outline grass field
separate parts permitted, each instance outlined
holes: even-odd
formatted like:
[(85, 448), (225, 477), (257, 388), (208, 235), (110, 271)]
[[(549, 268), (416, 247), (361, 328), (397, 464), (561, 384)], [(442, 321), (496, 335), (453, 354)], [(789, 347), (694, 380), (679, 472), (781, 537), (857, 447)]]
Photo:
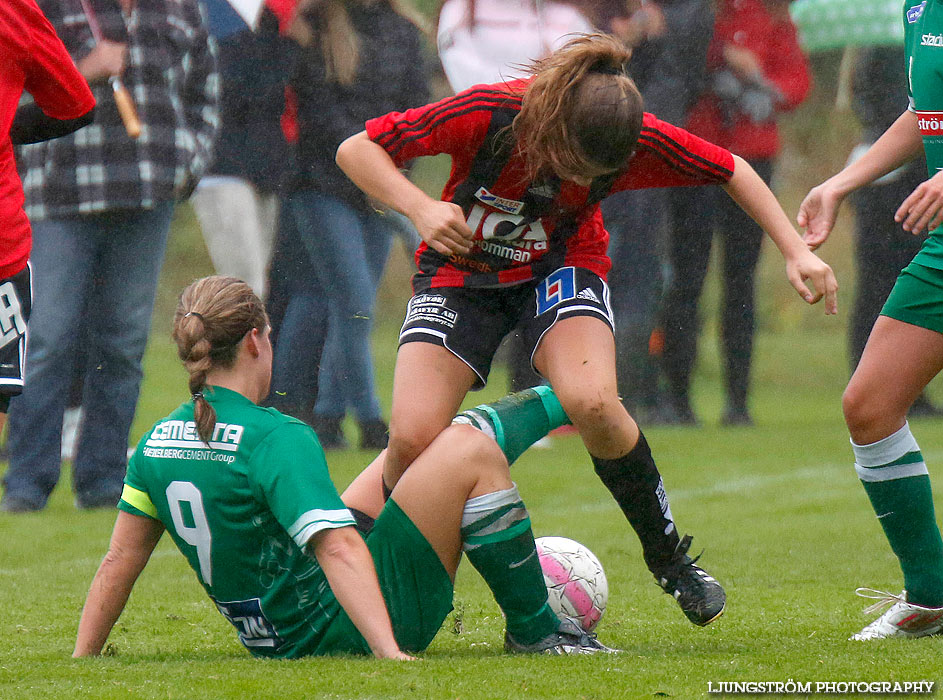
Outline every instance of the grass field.
[[(0, 586), (5, 612), (0, 623), (0, 698), (463, 698), (698, 698), (720, 681), (943, 681), (943, 639), (861, 645), (846, 640), (870, 619), (859, 614), (866, 603), (852, 594), (856, 585), (899, 591), (899, 572), (855, 475), (838, 402), (846, 377), (844, 328), (852, 287), (847, 228), (822, 250), (842, 282), (842, 317), (826, 319), (819, 308), (809, 310), (793, 295), (769, 246), (761, 269), (754, 400), (755, 429), (722, 429), (717, 425), (722, 406), (714, 327), (709, 322), (695, 386), (695, 404), (705, 427), (645, 429), (665, 479), (679, 528), (694, 535), (694, 552), (706, 549), (701, 563), (725, 584), (729, 599), (727, 614), (705, 630), (692, 626), (645, 572), (636, 538), (595, 476), (578, 438), (555, 439), (552, 449), (526, 453), (513, 469), (539, 534), (562, 534), (584, 542), (601, 558), (610, 580), (610, 604), (599, 630), (601, 640), (626, 652), (605, 658), (510, 658), (501, 653), (503, 622), (481, 579), (465, 564), (459, 572), (454, 612), (420, 663), (400, 665), (366, 659), (324, 659), (283, 662), (253, 661), (238, 643), (231, 627), (213, 608), (169, 539), (160, 544), (111, 638), (110, 657), (78, 661), (69, 659), (85, 591), (108, 544), (114, 512), (79, 512), (73, 507), (67, 470), (44, 513), (0, 517)], [(160, 288), (133, 439), (186, 396), (186, 382), (167, 335), (175, 296), (190, 279), (213, 271), (185, 206), (175, 224)], [(777, 191), (793, 214), (808, 187), (839, 167), (854, 137), (847, 114), (833, 113), (827, 99), (819, 99), (789, 120)], [(379, 396), (388, 408), (396, 331), (403, 309), (408, 267), (398, 249), (380, 296), (379, 325), (374, 340)], [(914, 430), (932, 468), (943, 461), (942, 422), (914, 421)], [(343, 487), (373, 455), (352, 451), (328, 456), (337, 482)], [(420, 165), (416, 176), (432, 191), (443, 167), (430, 160)], [(506, 383), (499, 369), (488, 388), (472, 400), (497, 398)], [(827, 71), (818, 71), (819, 91), (831, 94)], [(717, 294), (711, 285), (704, 300), (711, 307)]]
[[(0, 517), (0, 578), (5, 610), (0, 627), (0, 697), (181, 698), (693, 698), (706, 696), (710, 682), (731, 681), (788, 681), (941, 680), (942, 639), (857, 645), (846, 638), (868, 621), (853, 590), (859, 584), (894, 591), (900, 587), (899, 573), (854, 474), (838, 403), (845, 375), (843, 322), (825, 320), (793, 298), (763, 302), (770, 312), (758, 341), (754, 407), (758, 428), (724, 429), (717, 426), (721, 405), (715, 340), (709, 331), (695, 389), (695, 404), (705, 423), (701, 429), (653, 428), (646, 430), (663, 472), (679, 527), (695, 535), (694, 550), (706, 549), (701, 563), (725, 584), (730, 599), (726, 615), (705, 630), (691, 626), (645, 571), (636, 539), (596, 478), (577, 438), (555, 438), (552, 449), (528, 452), (513, 469), (531, 511), (537, 534), (564, 534), (588, 544), (602, 560), (610, 581), (610, 603), (599, 630), (601, 640), (626, 651), (619, 656), (586, 658), (510, 658), (501, 653), (502, 620), (482, 581), (466, 564), (459, 573), (454, 612), (420, 663), (400, 665), (363, 659), (324, 659), (283, 662), (254, 661), (241, 649), (231, 628), (213, 608), (169, 540), (161, 543), (111, 638), (110, 657), (78, 661), (69, 659), (83, 596), (108, 543), (114, 512), (77, 512), (64, 475), (48, 509), (38, 514)], [(184, 281), (210, 270), (183, 217), (169, 251), (134, 437), (185, 395), (185, 381), (167, 337), (168, 309)], [(389, 398), (396, 321), (394, 310), (375, 336), (380, 394)], [(943, 461), (943, 433), (939, 422), (916, 422), (915, 431), (931, 465)], [(345, 485), (372, 455), (354, 451), (329, 455), (337, 483)], [(483, 397), (497, 397), (505, 383), (499, 371)], [(772, 262), (767, 277), (781, 274)]]

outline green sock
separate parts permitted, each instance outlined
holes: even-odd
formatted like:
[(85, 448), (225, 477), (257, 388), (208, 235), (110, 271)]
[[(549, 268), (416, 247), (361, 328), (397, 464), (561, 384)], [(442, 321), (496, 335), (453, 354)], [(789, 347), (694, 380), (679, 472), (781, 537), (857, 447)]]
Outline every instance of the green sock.
[(856, 459), (856, 470), (891, 546), (901, 565), (908, 601), (930, 607), (943, 606), (943, 540), (936, 522), (929, 475), (918, 445), (906, 424), (899, 431), (884, 439), (868, 445), (853, 445)]
[(469, 424), (480, 429), (495, 439), (511, 464), (529, 447), (554, 429), (571, 423), (550, 386), (537, 386), (510, 395), (490, 404), (484, 404), (459, 414), (454, 421)]
[(514, 640), (522, 644), (532, 644), (558, 630), (559, 620), (547, 602), (547, 590), (537, 554), (528, 513), (515, 487), (470, 499), (465, 504), (461, 531), (465, 555), (487, 583), (506, 618), (507, 629)]

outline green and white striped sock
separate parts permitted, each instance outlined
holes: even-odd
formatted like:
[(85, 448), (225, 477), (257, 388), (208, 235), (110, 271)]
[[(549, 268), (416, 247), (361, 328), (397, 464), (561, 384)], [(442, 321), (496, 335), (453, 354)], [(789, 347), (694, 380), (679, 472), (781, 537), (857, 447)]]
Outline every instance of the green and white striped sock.
[(537, 386), (507, 396), (493, 403), (480, 405), (459, 414), (452, 422), (468, 424), (481, 430), (494, 439), (505, 454), (510, 465), (527, 449), (554, 429), (571, 423), (550, 386)]
[(465, 554), (487, 583), (506, 618), (507, 630), (518, 643), (531, 644), (557, 631), (559, 621), (547, 602), (547, 592), (537, 554), (528, 513), (515, 487), (470, 499), (466, 503), (463, 515), (461, 532)]
[(943, 540), (936, 522), (929, 474), (920, 449), (906, 422), (901, 429), (886, 438), (867, 445), (852, 444), (855, 456), (855, 467), (892, 549), (900, 561), (909, 601), (925, 606), (936, 607), (943, 605)]

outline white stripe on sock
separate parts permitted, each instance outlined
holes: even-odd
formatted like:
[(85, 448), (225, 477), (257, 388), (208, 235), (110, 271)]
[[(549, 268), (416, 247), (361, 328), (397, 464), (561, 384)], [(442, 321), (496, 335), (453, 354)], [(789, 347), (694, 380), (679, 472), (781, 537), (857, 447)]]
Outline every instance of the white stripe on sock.
[(463, 511), (462, 527), (466, 527), (480, 519), (482, 513), (490, 512), (502, 506), (509, 505), (520, 501), (520, 496), (515, 483), (510, 489), (502, 490), (476, 497), (467, 500)]
[(906, 421), (903, 427), (891, 435), (873, 443), (863, 445), (859, 445), (851, 441), (855, 457), (856, 464), (865, 467), (880, 467), (896, 460), (911, 452), (919, 451), (919, 447), (909, 428), (909, 424)]
[(874, 443), (863, 445), (852, 443), (855, 459), (855, 469), (860, 480), (867, 482), (878, 482), (896, 480), (915, 476), (928, 475), (925, 461), (902, 464), (890, 464), (909, 454), (920, 452), (920, 448), (909, 428), (909, 424), (905, 422), (903, 427), (891, 435)]

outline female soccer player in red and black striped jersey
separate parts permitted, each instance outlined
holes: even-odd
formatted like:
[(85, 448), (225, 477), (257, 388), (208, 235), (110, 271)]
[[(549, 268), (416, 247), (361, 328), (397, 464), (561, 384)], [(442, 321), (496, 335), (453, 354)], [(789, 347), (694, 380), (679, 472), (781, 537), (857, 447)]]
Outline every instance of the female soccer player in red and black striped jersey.
[[(521, 323), (536, 368), (551, 384), (591, 455), (597, 473), (610, 490), (641, 539), (645, 561), (662, 588), (674, 596), (693, 623), (705, 625), (724, 611), (724, 590), (686, 555), (691, 538), (680, 539), (648, 444), (618, 398), (611, 314), (605, 277), (610, 265), (598, 202), (612, 192), (634, 188), (719, 184), (763, 227), (785, 258), (788, 279), (809, 304), (825, 297), (826, 313), (835, 313), (837, 284), (832, 272), (800, 239), (772, 193), (745, 161), (643, 111), (641, 96), (623, 69), (630, 53), (617, 41), (601, 34), (577, 37), (550, 56), (534, 63), (528, 79), (492, 85), (479, 85), (437, 103), (367, 121), (365, 131), (351, 137), (338, 148), (337, 164), (368, 194), (410, 217), (424, 240), (415, 257), (419, 268), (401, 334), (395, 375), (389, 446), (383, 469), (386, 490), (392, 487), (413, 459), (448, 425), (468, 390), (484, 385), (496, 347), (507, 332)], [(452, 156), (452, 169), (440, 202), (429, 197), (397, 170), (410, 158), (443, 153)]]
[[(23, 209), (24, 196), (14, 160), (13, 144), (31, 143), (58, 137), (74, 131), (91, 122), (95, 101), (87, 83), (75, 66), (55, 31), (33, 0), (9, 0), (0, 4), (0, 430), (4, 427), (9, 399), (22, 391), (26, 341), (26, 328), (31, 302), (30, 270), (27, 264), (32, 241), (30, 224)], [(34, 101), (17, 109), (24, 90), (30, 93)]]

